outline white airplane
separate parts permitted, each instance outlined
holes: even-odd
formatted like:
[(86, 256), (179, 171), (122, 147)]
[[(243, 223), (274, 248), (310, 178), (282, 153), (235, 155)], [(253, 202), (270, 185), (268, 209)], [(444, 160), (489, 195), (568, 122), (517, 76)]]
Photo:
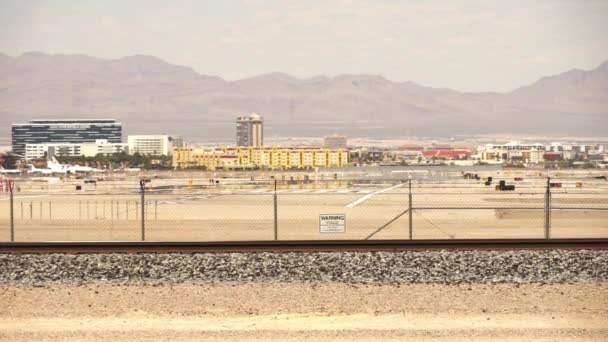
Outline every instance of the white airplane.
[(64, 170), (60, 170), (49, 168), (44, 168), (40, 169), (31, 164), (29, 164), (30, 169), (26, 172), (29, 174), (35, 174), (50, 175), (58, 173), (64, 174), (67, 172)]
[(50, 170), (54, 170), (58, 173), (82, 173), (99, 172), (103, 172), (103, 171), (92, 167), (86, 166), (74, 165), (60, 164), (54, 157), (49, 160), (47, 160), (47, 164)]
[(20, 174), (21, 172), (21, 170), (15, 169), (5, 169), (2, 167), (0, 167), (0, 174)]

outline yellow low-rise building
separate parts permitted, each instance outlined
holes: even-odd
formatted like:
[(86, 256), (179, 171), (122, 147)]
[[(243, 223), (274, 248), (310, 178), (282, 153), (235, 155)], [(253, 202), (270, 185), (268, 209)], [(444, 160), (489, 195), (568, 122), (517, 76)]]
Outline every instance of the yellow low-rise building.
[(271, 147), (236, 147), (204, 148), (183, 147), (173, 149), (173, 167), (180, 168), (204, 167), (209, 170), (224, 169), (252, 169), (257, 168), (280, 169), (299, 169), (321, 167), (340, 167), (348, 165), (349, 157), (349, 151), (345, 149), (334, 149), (315, 147), (299, 147), (293, 148)]

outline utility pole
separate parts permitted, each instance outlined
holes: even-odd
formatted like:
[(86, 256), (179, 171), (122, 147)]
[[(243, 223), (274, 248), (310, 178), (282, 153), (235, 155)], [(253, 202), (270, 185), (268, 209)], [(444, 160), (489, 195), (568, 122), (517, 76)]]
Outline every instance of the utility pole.
[(141, 241), (145, 241), (145, 185), (146, 181), (144, 179), (140, 179), (141, 200)]
[(10, 241), (14, 243), (14, 183), (10, 178), (9, 180), (9, 184), (10, 204)]
[(411, 178), (408, 183), (409, 192), (408, 197), (409, 198), (408, 205), (409, 225), (409, 239), (412, 240), (413, 238), (413, 225), (412, 198), (412, 189)]
[(277, 189), (277, 181), (275, 178), (274, 183), (274, 196), (273, 194), (274, 202), (274, 240), (278, 240), (278, 216)]
[(550, 181), (551, 177), (547, 177), (547, 184), (545, 198), (545, 206), (544, 235), (545, 239), (549, 239), (550, 237), (551, 219), (551, 193), (550, 189), (551, 185)]

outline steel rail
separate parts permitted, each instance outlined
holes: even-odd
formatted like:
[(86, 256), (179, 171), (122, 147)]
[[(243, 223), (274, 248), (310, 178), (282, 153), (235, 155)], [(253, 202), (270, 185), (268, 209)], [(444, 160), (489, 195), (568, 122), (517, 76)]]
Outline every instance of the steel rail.
[(338, 252), (353, 251), (357, 252), (427, 250), (497, 250), (564, 249), (597, 249), (608, 250), (608, 238), (594, 239), (502, 239), (432, 240), (325, 240), (303, 241), (253, 241), (207, 242), (119, 241), (110, 242), (106, 241), (66, 242), (0, 242), (0, 254), (41, 254), (58, 253), (71, 254), (94, 253), (239, 253), (262, 252)]

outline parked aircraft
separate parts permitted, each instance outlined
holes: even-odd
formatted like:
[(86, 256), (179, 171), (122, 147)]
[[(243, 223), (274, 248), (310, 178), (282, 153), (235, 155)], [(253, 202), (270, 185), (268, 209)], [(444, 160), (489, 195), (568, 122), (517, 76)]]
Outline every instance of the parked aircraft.
[(70, 173), (82, 173), (99, 172), (103, 172), (103, 171), (93, 167), (76, 165), (60, 164), (54, 157), (47, 161), (48, 167), (52, 170), (57, 170), (57, 172)]
[(65, 170), (49, 168), (37, 168), (33, 165), (29, 164), (30, 169), (26, 172), (29, 174), (40, 174), (44, 175), (61, 174), (65, 174), (66, 172)]

